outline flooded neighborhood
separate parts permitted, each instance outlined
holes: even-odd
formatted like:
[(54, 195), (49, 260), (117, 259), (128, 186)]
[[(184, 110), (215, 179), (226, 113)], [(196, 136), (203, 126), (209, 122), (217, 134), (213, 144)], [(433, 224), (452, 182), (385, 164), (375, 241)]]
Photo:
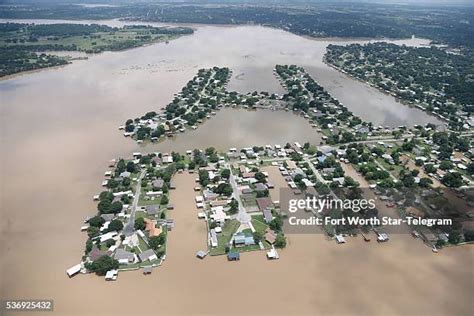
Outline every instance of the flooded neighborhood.
[[(474, 247), (470, 244), (443, 248), (437, 253), (420, 240), (410, 235), (411, 230), (391, 236), (389, 243), (377, 242), (378, 231), (370, 231), (372, 243), (355, 234), (345, 234), (344, 244), (324, 233), (287, 233), (270, 223), (276, 214), (283, 189), (301, 195), (316, 179), (334, 191), (350, 177), (364, 189), (399, 177), (400, 169), (421, 169), (412, 177), (429, 178), (419, 162), (437, 144), (421, 143), (419, 153), (407, 154), (396, 163), (373, 148), (402, 147), (418, 126), (420, 142), (434, 136), (422, 134), (428, 124), (445, 127), (447, 122), (418, 108), (409, 106), (363, 82), (338, 71), (322, 61), (327, 46), (372, 42), (376, 40), (313, 39), (273, 28), (254, 25), (230, 26), (195, 24), (194, 33), (166, 42), (154, 43), (132, 49), (94, 54), (60, 67), (11, 76), (0, 80), (2, 219), (0, 223), (0, 295), (1, 299), (46, 298), (54, 300), (54, 312), (63, 315), (87, 315), (93, 305), (94, 315), (148, 313), (152, 310), (164, 315), (216, 314), (283, 315), (426, 315), (469, 315), (472, 311)], [(231, 73), (225, 85), (226, 93), (250, 94), (255, 91), (282, 97), (288, 89), (314, 81), (315, 91), (307, 91), (308, 101), (321, 102), (319, 114), (329, 121), (311, 120), (296, 109), (267, 107), (224, 107), (181, 132), (152, 141), (137, 142), (136, 133), (143, 124), (160, 124), (161, 114), (199, 70), (227, 66)], [(79, 229), (85, 218), (99, 214), (94, 196), (107, 189), (110, 179), (117, 181), (120, 189), (138, 192), (138, 197), (119, 201), (134, 211), (116, 212), (110, 219), (120, 220), (121, 229), (147, 231), (135, 245), (124, 236), (111, 235), (96, 243), (106, 232), (96, 231), (88, 235)], [(64, 271), (80, 262), (88, 238), (99, 253), (105, 253), (115, 245), (134, 258), (124, 265), (149, 260), (149, 264), (132, 266), (138, 271), (120, 271), (116, 282), (106, 282), (92, 273), (69, 278)], [(154, 191), (161, 190), (166, 166), (165, 157), (187, 166), (174, 171), (165, 193), (161, 192), (158, 213), (150, 214)], [(369, 193), (376, 200), (380, 215), (399, 217), (391, 201), (380, 200), (383, 194)], [(333, 140), (331, 134), (365, 130), (349, 141), (335, 140), (329, 149), (320, 147)], [(126, 22), (115, 20), (94, 21), (114, 27), (132, 24), (170, 25), (165, 23)], [(387, 42), (416, 47), (427, 44), (429, 40), (414, 38)], [(159, 253), (157, 258), (135, 258), (144, 254), (142, 241)], [(276, 75), (275, 65), (297, 65), (293, 73)], [(235, 212), (227, 218), (215, 201), (224, 201), (225, 208), (236, 202)], [(22, 23), (85, 23), (89, 21), (21, 20)], [(128, 120), (133, 120), (130, 137), (124, 137), (118, 127)], [(285, 238), (285, 246), (278, 247), (268, 239), (268, 232)], [(459, 156), (452, 167), (460, 169), (470, 161), (467, 153)], [(347, 124), (330, 122), (339, 112), (350, 113)], [(147, 242), (164, 232), (167, 239), (154, 248)], [(384, 177), (369, 178), (377, 167), (387, 171)], [(236, 221), (238, 227), (225, 237), (228, 221)], [(156, 110), (151, 123), (138, 116)], [(237, 263), (229, 254), (236, 249), (241, 252)], [(153, 265), (153, 273), (144, 276), (141, 269)], [(200, 166), (197, 157), (202, 154), (209, 164)], [(152, 224), (134, 225), (139, 216)], [(277, 252), (278, 260), (269, 260), (269, 251)], [(215, 186), (222, 192), (208, 199)], [(392, 132), (399, 128), (401, 137), (395, 139)], [(196, 258), (198, 251), (204, 251), (203, 260)], [(441, 187), (442, 174), (433, 186)], [(242, 307), (229, 307), (238, 299)], [(367, 126), (377, 127), (367, 136)], [(198, 195), (204, 199), (203, 207), (199, 206)], [(198, 163), (195, 169), (189, 167), (190, 161)], [(117, 244), (106, 244), (110, 236)], [(116, 194), (107, 203), (118, 201)], [(461, 136), (471, 137), (469, 130)], [(360, 118), (361, 124), (350, 123)]]

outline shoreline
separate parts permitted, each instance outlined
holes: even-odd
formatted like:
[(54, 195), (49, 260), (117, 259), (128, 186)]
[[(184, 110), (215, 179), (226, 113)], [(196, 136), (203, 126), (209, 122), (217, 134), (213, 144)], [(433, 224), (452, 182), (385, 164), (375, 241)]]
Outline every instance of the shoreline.
[[(80, 57), (75, 57), (69, 58), (64, 56), (58, 55), (54, 53), (55, 51), (50, 50), (44, 53), (55, 56), (64, 58), (68, 63), (63, 65), (54, 66), (48, 67), (43, 67), (31, 70), (23, 71), (18, 72), (0, 77), (0, 81), (4, 81), (14, 79), (18, 76), (31, 74), (38, 73), (45, 70), (55, 69), (59, 69), (67, 66), (71, 64), (75, 61), (82, 60), (88, 60), (92, 56), (98, 55), (109, 52), (111, 53), (116, 52), (118, 53), (140, 48), (145, 47), (151, 46), (157, 44), (164, 43), (168, 44), (170, 42), (178, 39), (184, 36), (193, 35), (194, 30), (193, 28), (193, 33), (189, 34), (175, 35), (170, 35), (170, 38), (166, 39), (156, 39), (158, 40), (148, 42), (138, 46), (125, 48), (118, 50), (105, 50), (98, 52), (88, 53), (82, 50), (67, 50), (61, 49), (60, 52), (82, 53), (86, 56)], [(34, 53), (42, 53), (41, 51)]]
[(431, 116), (441, 120), (445, 123), (449, 123), (449, 120), (442, 116), (436, 113), (427, 111), (425, 108), (412, 102), (405, 100), (393, 94), (389, 91), (387, 91), (367, 81), (360, 79), (337, 66), (328, 62), (324, 56), (323, 59), (323, 63), (332, 68), (336, 70), (340, 73), (346, 75), (346, 76), (358, 81), (379, 91), (388, 96), (394, 97), (398, 102), (404, 105), (409, 107), (418, 109), (422, 111)]

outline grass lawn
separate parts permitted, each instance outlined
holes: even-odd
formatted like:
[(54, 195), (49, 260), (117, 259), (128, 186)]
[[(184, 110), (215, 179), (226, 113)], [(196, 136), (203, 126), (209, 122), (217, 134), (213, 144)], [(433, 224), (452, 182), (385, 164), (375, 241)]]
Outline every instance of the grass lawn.
[(142, 252), (143, 252), (149, 249), (150, 249), (144, 240), (139, 236), (138, 235), (139, 247)]
[(226, 244), (228, 244), (232, 237), (235, 232), (236, 232), (240, 225), (240, 222), (235, 219), (226, 222), (222, 230), (222, 232), (218, 234), (218, 247), (210, 249), (210, 255), (221, 255), (225, 254), (225, 248)]
[(398, 165), (392, 165), (386, 162), (385, 159), (379, 158), (376, 159), (376, 160), (383, 168), (394, 176), (397, 177), (399, 176), (399, 172), (403, 169), (404, 169), (402, 166)]
[(251, 219), (252, 224), (257, 232), (261, 232), (263, 235), (268, 227), (269, 226), (264, 223), (263, 216), (259, 215), (255, 216), (252, 216), (252, 221)]

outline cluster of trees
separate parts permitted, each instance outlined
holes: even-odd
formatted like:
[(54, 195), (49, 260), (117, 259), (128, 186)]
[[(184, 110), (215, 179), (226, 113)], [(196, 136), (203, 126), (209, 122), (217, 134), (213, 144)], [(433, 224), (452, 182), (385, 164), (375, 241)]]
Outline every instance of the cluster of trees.
[(33, 70), (50, 67), (65, 65), (69, 63), (65, 58), (48, 54), (37, 54), (37, 53), (24, 50), (20, 50), (8, 47), (0, 49), (0, 77), (6, 76), (20, 72)]
[[(313, 120), (324, 129), (328, 128), (330, 124), (337, 126), (344, 122), (348, 123), (349, 127), (353, 127), (359, 124), (363, 124), (363, 121), (335, 99), (309, 75), (305, 72), (303, 68), (295, 65), (276, 65), (275, 69), (277, 73), (284, 82), (289, 92), (281, 98), (286, 101), (291, 102), (293, 110), (302, 111), (311, 115)], [(327, 144), (348, 143), (361, 139), (364, 135), (360, 133), (353, 133), (342, 129), (329, 135), (327, 140)], [(314, 115), (309, 109), (316, 109), (320, 115)]]
[[(95, 24), (69, 24), (65, 23), (49, 24), (37, 24), (0, 23), (0, 43), (2, 47), (0, 51), (0, 77), (7, 75), (25, 71), (68, 64), (68, 58), (41, 53), (47, 51), (83, 51), (87, 53), (97, 53), (107, 50), (116, 51), (140, 46), (156, 39), (163, 35), (179, 35), (192, 33), (193, 29), (184, 27), (172, 28), (162, 27), (158, 28), (132, 25), (122, 28), (118, 28)], [(97, 41), (106, 35), (110, 35), (107, 41)]]
[(283, 220), (282, 216), (278, 212), (274, 212), (274, 217), (271, 222), (270, 220), (269, 226), (271, 229), (277, 233), (276, 238), (274, 245), (277, 248), (285, 248), (287, 243), (286, 238), (283, 232)]
[[(394, 91), (400, 98), (413, 102), (420, 102), (424, 104), (427, 110), (439, 113), (446, 117), (451, 119), (453, 127), (459, 128), (460, 123), (456, 115), (456, 110), (461, 109), (467, 112), (471, 112), (474, 101), (474, 82), (471, 77), (474, 72), (474, 51), (466, 50), (461, 54), (452, 54), (435, 47), (411, 47), (385, 43), (370, 43), (365, 45), (355, 44), (345, 46), (329, 45), (327, 49), (326, 60), (342, 68), (358, 78), (371, 82), (386, 90)], [(438, 91), (434, 95), (432, 91)]]
[(85, 265), (86, 269), (92, 272), (94, 272), (98, 275), (101, 276), (106, 275), (107, 271), (117, 269), (119, 268), (119, 262), (116, 260), (106, 255), (104, 255), (94, 261), (90, 263), (86, 263)]
[(120, 201), (114, 201), (114, 196), (112, 192), (104, 191), (99, 196), (99, 202), (97, 206), (98, 211), (102, 214), (108, 214), (112, 213), (114, 214), (119, 213), (122, 209), (124, 204)]

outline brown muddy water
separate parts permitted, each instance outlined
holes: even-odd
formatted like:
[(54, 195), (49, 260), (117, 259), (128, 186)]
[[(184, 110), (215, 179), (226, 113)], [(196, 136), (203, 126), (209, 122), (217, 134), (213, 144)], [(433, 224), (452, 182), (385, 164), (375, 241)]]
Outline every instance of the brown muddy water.
[[(164, 106), (201, 67), (228, 66), (235, 72), (228, 88), (241, 91), (266, 90), (279, 93), (282, 89), (271, 73), (275, 63), (295, 63), (306, 67), (315, 78), (357, 114), (382, 125), (419, 124), (434, 120), (422, 112), (397, 103), (391, 98), (324, 65), (320, 59), (329, 40), (311, 40), (277, 30), (255, 26), (229, 27), (199, 26), (195, 34), (173, 41), (121, 52), (103, 53), (65, 67), (18, 76), (0, 82), (1, 189), (0, 254), (0, 298), (54, 299), (56, 315), (179, 315), (204, 314), (359, 315), (468, 315), (473, 313), (473, 247), (458, 247), (444, 250), (435, 255), (423, 245), (409, 236), (395, 236), (387, 244), (365, 243), (360, 239), (351, 239), (341, 247), (319, 235), (290, 235), (287, 249), (280, 252), (281, 260), (268, 262), (263, 252), (245, 253), (240, 262), (229, 263), (222, 257), (199, 260), (194, 258), (195, 252), (205, 246), (205, 227), (197, 219), (193, 201), (194, 175), (181, 174), (175, 179), (178, 187), (171, 197), (176, 209), (172, 211), (177, 227), (170, 235), (169, 256), (163, 265), (146, 278), (139, 272), (121, 273), (117, 282), (105, 282), (101, 277), (79, 275), (69, 280), (64, 270), (80, 261), (86, 237), (79, 229), (83, 218), (96, 210), (91, 197), (101, 190), (100, 186), (109, 158), (127, 156), (142, 148), (120, 134), (116, 128), (127, 119)], [(285, 143), (288, 139), (312, 139), (312, 130), (302, 118), (285, 112), (248, 112), (229, 109), (221, 112), (194, 132), (178, 136), (171, 147), (167, 142), (157, 145), (156, 149), (205, 147), (212, 144), (224, 147)]]

